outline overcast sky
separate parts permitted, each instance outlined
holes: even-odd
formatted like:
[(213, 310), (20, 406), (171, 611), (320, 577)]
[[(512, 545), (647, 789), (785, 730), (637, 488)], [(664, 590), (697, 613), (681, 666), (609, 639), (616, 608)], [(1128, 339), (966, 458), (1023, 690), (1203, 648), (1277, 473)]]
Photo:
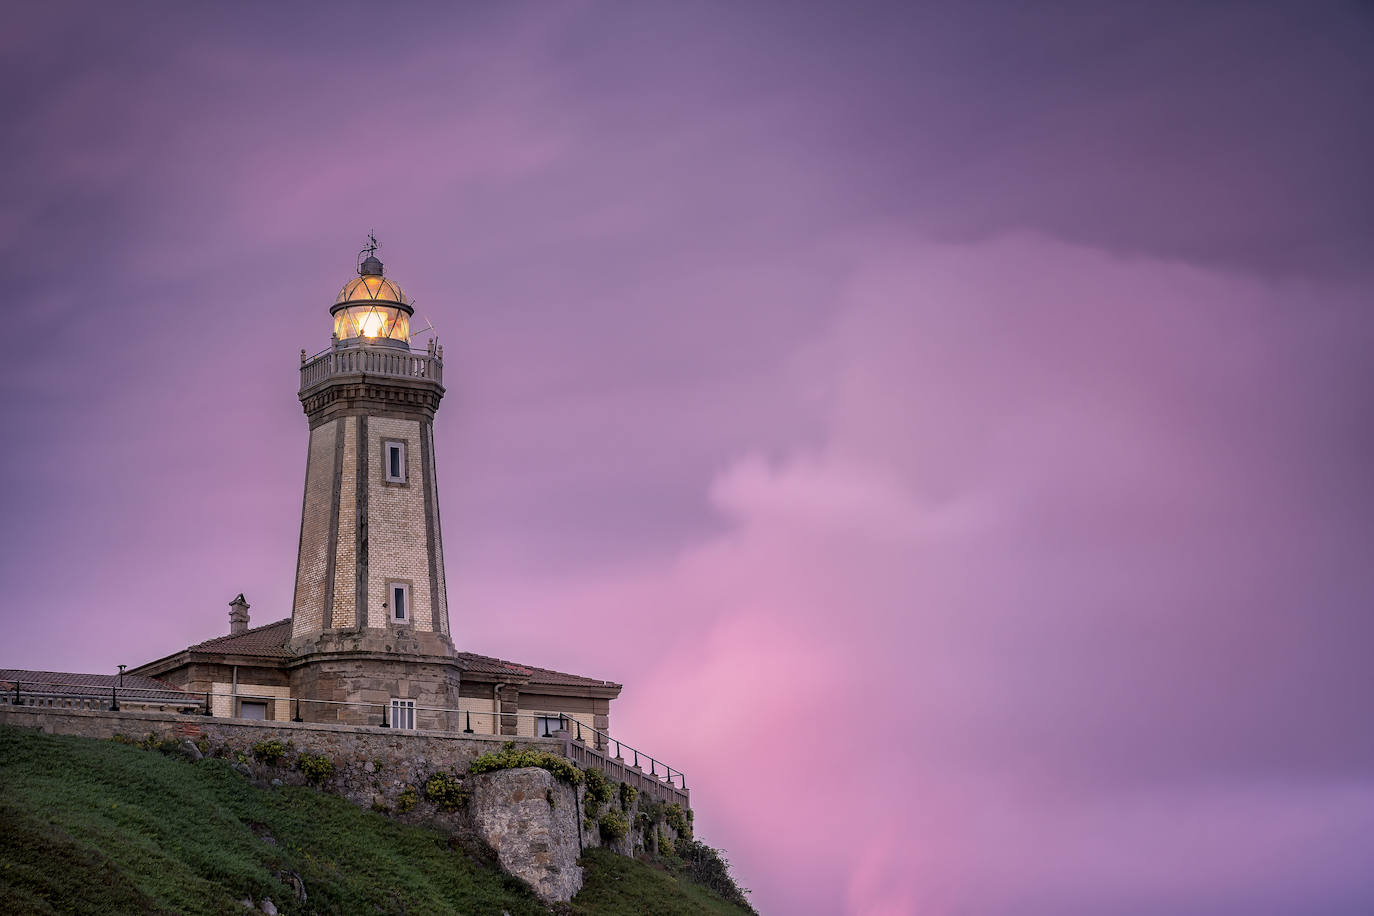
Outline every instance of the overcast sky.
[(612, 729), (688, 773), (701, 836), (724, 849), (765, 914), (1356, 914), (1374, 909), (1374, 265), (1374, 12), (1358, 3), (569, 4), (44, 4), (11, 11), (1, 37), (0, 223), (10, 344), (1, 365), (7, 489), (0, 518), (0, 667), (110, 672), (227, 631), (227, 601), (246, 592), (255, 626), (290, 615), (308, 429), (297, 399), (299, 352), (328, 345), (331, 305), (367, 235), (445, 345), (447, 393), (435, 427), (452, 626), (458, 648), (624, 682)]

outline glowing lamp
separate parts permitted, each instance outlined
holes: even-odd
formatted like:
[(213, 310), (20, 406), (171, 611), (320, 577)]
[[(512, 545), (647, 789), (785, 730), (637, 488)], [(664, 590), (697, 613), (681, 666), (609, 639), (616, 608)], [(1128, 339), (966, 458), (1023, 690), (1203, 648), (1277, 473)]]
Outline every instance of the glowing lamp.
[(383, 265), (375, 256), (369, 256), (359, 267), (359, 276), (344, 286), (331, 309), (334, 320), (334, 336), (340, 345), (349, 345), (358, 343), (381, 344), (408, 348), (410, 318), (413, 314), (413, 309), (399, 285), (382, 275)]

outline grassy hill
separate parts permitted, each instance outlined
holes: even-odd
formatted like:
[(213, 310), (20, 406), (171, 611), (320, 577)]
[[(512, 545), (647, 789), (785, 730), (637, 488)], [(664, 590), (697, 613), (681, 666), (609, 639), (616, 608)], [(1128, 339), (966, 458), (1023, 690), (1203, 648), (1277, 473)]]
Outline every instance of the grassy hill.
[[(586, 887), (570, 904), (548, 909), (517, 881), (500, 872), (489, 853), (430, 829), (405, 825), (313, 789), (295, 787), (257, 788), (222, 760), (208, 759), (193, 763), (117, 743), (0, 728), (0, 914), (245, 914), (241, 900), (270, 898), (283, 914), (546, 914), (554, 912), (571, 916), (639, 916), (643, 914), (740, 914), (747, 911), (658, 865), (591, 849), (584, 860)], [(301, 902), (292, 889), (299, 881), (308, 897)]]

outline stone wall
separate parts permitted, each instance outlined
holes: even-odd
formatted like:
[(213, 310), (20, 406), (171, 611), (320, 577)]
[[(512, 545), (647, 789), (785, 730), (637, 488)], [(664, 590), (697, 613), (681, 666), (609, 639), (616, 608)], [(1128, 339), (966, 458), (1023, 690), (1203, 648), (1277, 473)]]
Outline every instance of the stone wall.
[[(116, 712), (0, 705), (0, 725), (37, 729), (51, 733), (103, 739), (142, 739), (150, 735), (179, 742), (191, 757), (205, 753), (231, 760), (235, 769), (264, 786), (305, 785), (306, 777), (295, 765), (302, 753), (328, 757), (333, 771), (319, 788), (406, 822), (425, 824), (447, 832), (477, 837), (491, 847), (505, 870), (526, 882), (545, 901), (566, 901), (581, 888), (582, 873), (577, 861), (584, 847), (603, 845), (598, 821), (609, 809), (624, 817), (631, 828), (625, 837), (605, 845), (625, 855), (654, 844), (645, 834), (677, 836), (661, 817), (645, 830), (640, 810), (662, 810), (645, 791), (627, 811), (621, 809), (619, 793), (594, 814), (587, 812), (583, 787), (575, 789), (541, 769), (515, 769), (465, 777), (469, 765), (477, 756), (498, 751), (511, 740), (508, 736), (453, 733), (419, 733), (365, 726), (228, 719), (136, 710)], [(448, 811), (425, 799), (425, 783), (438, 772), (459, 776), (469, 801), (460, 810)], [(561, 738), (515, 740), (516, 746), (569, 756), (570, 744)], [(288, 751), (277, 763), (264, 760), (254, 753), (255, 744), (279, 741)], [(634, 781), (637, 771), (629, 767), (623, 775)]]

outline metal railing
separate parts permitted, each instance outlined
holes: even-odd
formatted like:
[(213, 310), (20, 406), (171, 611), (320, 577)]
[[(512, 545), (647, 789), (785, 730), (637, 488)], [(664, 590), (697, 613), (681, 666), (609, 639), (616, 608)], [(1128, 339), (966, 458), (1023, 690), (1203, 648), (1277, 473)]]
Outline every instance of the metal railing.
[(333, 377), (351, 375), (370, 375), (394, 378), (407, 378), (431, 380), (442, 384), (442, 359), (436, 353), (414, 352), (392, 347), (360, 345), (328, 349), (304, 361), (301, 366), (301, 392), (305, 391)]
[[(491, 719), (492, 731), (484, 733), (496, 738), (537, 738), (562, 739), (564, 756), (581, 767), (595, 766), (608, 776), (659, 798), (688, 804), (689, 796), (684, 772), (566, 713), (508, 712), (417, 705), (404, 707), (416, 714), (416, 728), (398, 728), (398, 733), (478, 734), (472, 727), (472, 716)], [(240, 701), (287, 704), (284, 712), (290, 713), (290, 722), (302, 724), (301, 706), (350, 707), (365, 710), (370, 723), (311, 719), (321, 724), (370, 725), (396, 729), (390, 702), (364, 703), (251, 693), (247, 691), (175, 693), (176, 688), (140, 688), (113, 684), (109, 686), (17, 681), (0, 683), (0, 705), (120, 711), (120, 699), (143, 706), (166, 705), (201, 716), (214, 716), (214, 699), (229, 700), (231, 718), (239, 718), (233, 705)], [(447, 715), (465, 726), (461, 729), (419, 728), (420, 713)], [(520, 719), (534, 720), (531, 734), (518, 735)], [(561, 725), (556, 731), (549, 728), (554, 719)], [(505, 731), (508, 724), (516, 733)], [(282, 721), (271, 717), (264, 721)]]

